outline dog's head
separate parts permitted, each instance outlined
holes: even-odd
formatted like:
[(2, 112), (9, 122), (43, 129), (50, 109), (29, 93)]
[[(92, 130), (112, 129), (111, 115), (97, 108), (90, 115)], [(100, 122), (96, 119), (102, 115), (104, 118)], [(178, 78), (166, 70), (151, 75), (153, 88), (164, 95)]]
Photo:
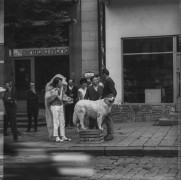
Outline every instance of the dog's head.
[(110, 105), (109, 106), (113, 105), (114, 101), (115, 101), (115, 97), (111, 94), (107, 96), (106, 96), (104, 100), (106, 104)]

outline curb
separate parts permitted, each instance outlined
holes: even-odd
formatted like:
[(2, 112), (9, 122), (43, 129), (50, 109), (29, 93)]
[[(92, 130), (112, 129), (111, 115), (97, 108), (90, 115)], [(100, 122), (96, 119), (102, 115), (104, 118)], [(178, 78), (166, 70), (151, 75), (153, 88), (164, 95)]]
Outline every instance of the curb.
[(46, 150), (48, 153), (69, 152), (81, 152), (90, 154), (96, 156), (136, 156), (140, 157), (143, 156), (147, 156), (172, 157), (178, 157), (179, 153), (178, 147), (134, 147), (115, 147), (97, 146), (92, 146), (94, 147), (88, 146), (71, 146), (73, 147), (65, 148), (51, 148), (51, 147)]

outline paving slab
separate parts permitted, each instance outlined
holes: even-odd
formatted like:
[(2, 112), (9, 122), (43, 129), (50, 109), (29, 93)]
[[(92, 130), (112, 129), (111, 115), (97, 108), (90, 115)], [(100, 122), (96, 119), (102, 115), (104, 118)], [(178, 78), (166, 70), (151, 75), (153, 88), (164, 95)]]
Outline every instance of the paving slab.
[[(101, 143), (97, 144), (93, 143), (80, 143), (79, 136), (78, 132), (77, 132), (75, 127), (70, 129), (70, 127), (66, 128), (66, 136), (73, 140), (69, 142), (58, 143), (52, 140), (48, 140), (48, 133), (46, 127), (39, 127), (37, 134), (33, 132), (27, 133), (25, 128), (18, 128), (22, 132), (22, 136), (19, 136), (19, 142), (25, 143), (29, 143), (36, 142), (40, 146), (52, 151), (54, 150), (59, 151), (84, 151), (94, 153), (98, 155), (107, 155), (111, 156), (120, 155), (141, 156), (145, 155), (164, 156), (178, 156), (178, 151), (180, 148), (180, 125), (166, 126), (156, 126), (154, 122), (130, 122), (126, 123), (119, 123), (114, 125), (115, 136), (113, 140), (107, 142), (105, 141)], [(10, 135), (3, 138), (6, 143), (13, 143), (13, 138), (9, 128)], [(104, 136), (106, 133), (106, 128), (104, 128)]]

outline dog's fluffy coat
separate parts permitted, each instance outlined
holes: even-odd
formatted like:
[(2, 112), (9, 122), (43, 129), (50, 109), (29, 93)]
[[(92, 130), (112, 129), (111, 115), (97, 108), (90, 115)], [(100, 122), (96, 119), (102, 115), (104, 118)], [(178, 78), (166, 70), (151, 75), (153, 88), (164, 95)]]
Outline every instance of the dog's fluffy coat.
[[(114, 101), (114, 98), (107, 98), (109, 99), (104, 98), (106, 99), (96, 100), (98, 101), (85, 100), (81, 100), (77, 102), (74, 109), (73, 120), (74, 125), (77, 125), (77, 127), (79, 126), (79, 122), (80, 120), (80, 125), (82, 129), (86, 129), (85, 125), (84, 124), (84, 120), (85, 116), (89, 116), (95, 119), (97, 119), (97, 122), (99, 129), (103, 130), (102, 125), (103, 120), (111, 111), (112, 106)], [(79, 129), (78, 130), (79, 132)]]

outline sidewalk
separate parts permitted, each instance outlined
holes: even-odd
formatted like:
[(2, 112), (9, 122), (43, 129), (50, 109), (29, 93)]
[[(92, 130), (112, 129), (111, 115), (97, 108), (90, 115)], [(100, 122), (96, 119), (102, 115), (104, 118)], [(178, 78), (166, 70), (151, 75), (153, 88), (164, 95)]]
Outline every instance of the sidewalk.
[[(27, 133), (25, 128), (18, 128), (22, 132), (22, 136), (19, 136), (19, 142), (36, 142), (48, 151), (56, 152), (67, 151), (81, 152), (85, 152), (100, 156), (102, 155), (107, 156), (173, 156), (177, 156), (180, 149), (180, 130), (178, 125), (170, 126), (154, 126), (154, 122), (131, 122), (127, 123), (120, 123), (114, 124), (115, 136), (112, 141), (105, 142), (98, 144), (84, 144), (79, 142), (79, 135), (75, 128), (66, 128), (66, 136), (73, 140), (69, 142), (58, 143), (53, 141), (48, 141), (47, 127), (39, 127), (37, 134), (33, 132)], [(13, 143), (13, 139), (12, 135), (4, 137), (4, 142)]]

